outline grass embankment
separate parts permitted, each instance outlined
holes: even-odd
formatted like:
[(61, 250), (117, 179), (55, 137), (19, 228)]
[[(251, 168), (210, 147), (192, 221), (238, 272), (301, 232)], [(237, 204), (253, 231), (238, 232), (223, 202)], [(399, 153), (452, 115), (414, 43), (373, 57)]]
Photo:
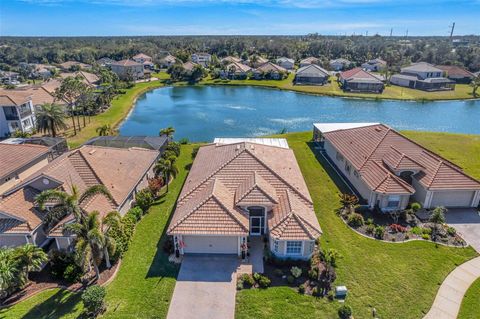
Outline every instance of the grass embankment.
[[(349, 290), (347, 301), (354, 309), (355, 318), (371, 318), (371, 308), (376, 307), (379, 318), (420, 318), (429, 310), (440, 284), (456, 266), (476, 256), (472, 248), (451, 248), (424, 242), (413, 242), (398, 244), (383, 243), (360, 236), (347, 227), (333, 211), (339, 206), (337, 194), (340, 190), (330, 176), (331, 171), (325, 169), (307, 144), (311, 137), (311, 133), (292, 133), (286, 135), (290, 146), (294, 151), (312, 196), (319, 221), (323, 231), (322, 246), (337, 249), (343, 257), (338, 263), (336, 284), (345, 284)], [(159, 200), (137, 227), (131, 246), (122, 263), (118, 276), (107, 288), (108, 310), (104, 317), (111, 318), (165, 318), (174, 286), (177, 269), (169, 264), (161, 249), (164, 230), (187, 173), (185, 166), (191, 162), (190, 151), (193, 146), (182, 146), (182, 154), (179, 160), (180, 175), (172, 182), (169, 194)], [(237, 299), (236, 318), (336, 318), (338, 303), (301, 295), (289, 288), (276, 287), (265, 290), (246, 290), (238, 292)], [(0, 312), (0, 317), (8, 319), (19, 318), (76, 318), (82, 310), (79, 295), (57, 290), (45, 292)], [(478, 136), (417, 132), (406, 133), (426, 146), (461, 165), (475, 177), (480, 178), (478, 158)], [(461, 152), (451, 151), (460, 148)]]
[(459, 314), (457, 319), (475, 319), (479, 318), (480, 308), (480, 279), (477, 279), (470, 287), (467, 291), (462, 302)]
[[(440, 284), (454, 267), (477, 255), (473, 249), (452, 248), (439, 246), (426, 242), (413, 242), (398, 244), (380, 242), (360, 236), (347, 227), (334, 212), (340, 205), (337, 195), (340, 191), (335, 182), (341, 185), (340, 181), (332, 180), (333, 173), (322, 165), (322, 160), (317, 159), (307, 143), (311, 137), (311, 133), (292, 133), (286, 135), (289, 145), (294, 151), (314, 202), (315, 210), (324, 233), (321, 238), (321, 245), (325, 248), (336, 248), (343, 257), (338, 263), (336, 285), (346, 285), (349, 290), (347, 301), (353, 308), (355, 318), (371, 318), (373, 306), (380, 318), (421, 318), (430, 308)], [(289, 288), (280, 288), (276, 287), (265, 290), (242, 290), (237, 295), (236, 318), (335, 318), (339, 303), (301, 295)], [(459, 136), (444, 134), (417, 132), (416, 137), (429, 147), (428, 141), (443, 140), (441, 149), (433, 144), (431, 148), (448, 158), (452, 159), (449, 149), (456, 149)], [(476, 148), (465, 148), (454, 157), (461, 164), (470, 162), (470, 157), (475, 157)], [(479, 147), (480, 143), (472, 136), (464, 136), (466, 145), (472, 143)], [(478, 166), (478, 155), (475, 162), (472, 166)], [(467, 171), (472, 171), (472, 167), (467, 167)]]
[(294, 74), (292, 73), (285, 79), (277, 81), (275, 80), (227, 80), (206, 78), (198, 83), (202, 85), (241, 85), (260, 86), (306, 93), (323, 95), (328, 96), (351, 97), (359, 98), (382, 99), (411, 100), (421, 100), (419, 101), (441, 100), (473, 99), (472, 89), (469, 85), (463, 84), (457, 84), (454, 91), (428, 92), (395, 86), (396, 85), (386, 86), (382, 94), (364, 93), (358, 93), (344, 92), (340, 87), (335, 77), (330, 77), (330, 83), (322, 86), (293, 85)]
[[(188, 172), (186, 168), (191, 162), (191, 152), (193, 145), (182, 146), (182, 153), (178, 160), (179, 175), (170, 185), (170, 191), (159, 199), (151, 208), (149, 212), (138, 224), (129, 249), (124, 257), (117, 276), (111, 284), (107, 286), (107, 311), (101, 318), (166, 318), (168, 307), (175, 284), (178, 268), (168, 262), (168, 257), (163, 252), (162, 248), (165, 229), (179, 193)], [(6, 319), (69, 318), (77, 318), (83, 310), (80, 294), (67, 292), (59, 289), (53, 289), (42, 293), (12, 307), (0, 310), (0, 317)]]

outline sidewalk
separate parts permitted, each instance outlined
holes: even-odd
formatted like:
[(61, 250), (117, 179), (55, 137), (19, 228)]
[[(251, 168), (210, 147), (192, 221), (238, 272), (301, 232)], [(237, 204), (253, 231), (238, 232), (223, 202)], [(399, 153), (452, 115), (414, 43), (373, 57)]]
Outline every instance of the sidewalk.
[(476, 279), (480, 277), (480, 257), (477, 257), (455, 268), (447, 277), (441, 285), (433, 304), (430, 310), (423, 319), (456, 319), (459, 312), (463, 297), (470, 286)]

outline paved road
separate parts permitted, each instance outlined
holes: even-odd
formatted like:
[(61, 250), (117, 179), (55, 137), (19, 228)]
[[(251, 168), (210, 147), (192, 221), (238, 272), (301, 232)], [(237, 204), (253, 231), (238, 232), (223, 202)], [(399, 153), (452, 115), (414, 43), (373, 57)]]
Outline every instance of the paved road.
[(450, 209), (446, 215), (447, 224), (455, 228), (461, 237), (469, 244), (478, 252), (480, 253), (480, 215), (476, 209)]
[(167, 319), (233, 319), (235, 310), (236, 278), (236, 270), (238, 263), (236, 256), (199, 256), (189, 255), (184, 257), (168, 312)]
[(480, 257), (477, 257), (459, 266), (447, 276), (447, 277), (441, 285), (431, 309), (423, 319), (456, 319), (465, 293), (473, 282), (480, 277)]

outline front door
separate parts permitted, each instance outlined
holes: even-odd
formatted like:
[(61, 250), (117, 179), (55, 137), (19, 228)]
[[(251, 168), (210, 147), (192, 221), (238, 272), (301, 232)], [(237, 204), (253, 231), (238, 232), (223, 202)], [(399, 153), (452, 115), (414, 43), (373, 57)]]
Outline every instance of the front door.
[(261, 235), (262, 231), (262, 221), (263, 217), (259, 216), (251, 216), (250, 219), (250, 235)]

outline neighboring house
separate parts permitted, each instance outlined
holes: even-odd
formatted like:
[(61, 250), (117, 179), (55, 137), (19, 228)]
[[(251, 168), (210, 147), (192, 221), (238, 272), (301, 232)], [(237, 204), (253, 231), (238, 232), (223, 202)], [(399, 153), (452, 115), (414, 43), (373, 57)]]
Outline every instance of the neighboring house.
[(39, 145), (21, 144), (7, 144), (0, 141), (0, 195), (16, 185), (32, 174), (48, 164), (48, 159), (50, 151), (48, 147)]
[(177, 60), (173, 55), (167, 54), (169, 55), (167, 55), (159, 60), (159, 64), (160, 68), (168, 68), (175, 64)]
[(322, 234), (313, 207), (313, 203), (293, 152), (288, 146), (286, 140), (270, 139), (231, 139), (225, 138), (200, 148), (178, 199), (175, 211), (166, 233), (173, 236), (176, 251), (180, 254), (200, 253), (241, 255), (242, 251), (247, 252), (247, 237), (264, 236), (269, 239), (268, 249), (278, 258), (309, 259), (314, 250), (315, 240)]
[(111, 64), (116, 62), (116, 61), (110, 58), (106, 57), (102, 57), (96, 61), (96, 65), (97, 64), (102, 67), (110, 67)]
[(278, 80), (282, 79), (283, 75), (287, 73), (288, 71), (284, 68), (271, 62), (266, 62), (258, 67), (252, 71), (255, 79), (265, 79), (263, 78), (270, 79)]
[(136, 62), (132, 60), (123, 60), (110, 64), (111, 71), (117, 74), (120, 79), (127, 79), (129, 78), (135, 80), (140, 79), (144, 77), (144, 68), (143, 64)]
[(31, 94), (20, 90), (10, 90), (0, 89), (0, 137), (10, 136), (12, 134), (16, 131), (27, 132), (31, 132), (34, 130), (35, 122), (35, 113)]
[(66, 71), (70, 71), (72, 68), (73, 67), (77, 67), (81, 69), (91, 69), (92, 67), (91, 65), (75, 61), (66, 61), (66, 62), (59, 64), (59, 66), (62, 70)]
[(386, 61), (383, 60), (379, 58), (375, 58), (366, 62), (361, 65), (362, 68), (368, 71), (379, 72), (385, 69), (387, 64)]
[(226, 71), (221, 71), (220, 75), (222, 78), (239, 79), (245, 79), (251, 71), (251, 68), (247, 65), (243, 64), (239, 62), (232, 62), (226, 66)]
[(49, 79), (43, 83), (42, 83), (41, 87), (49, 93), (49, 94), (54, 95), (56, 89), (61, 86), (61, 82), (60, 80), (55, 78), (50, 78), (52, 79)]
[(132, 57), (132, 60), (143, 65), (145, 69), (153, 70), (154, 68), (154, 64), (152, 61), (152, 57), (142, 53), (141, 53)]
[(329, 72), (316, 64), (308, 64), (298, 69), (296, 73), (294, 82), (298, 85), (323, 85), (327, 83), (329, 78)]
[(19, 73), (10, 71), (0, 71), (0, 83), (2, 84), (15, 85), (20, 84), (19, 79)]
[(45, 136), (41, 137), (16, 138), (10, 138), (0, 141), (0, 143), (6, 144), (27, 145), (35, 145), (44, 146), (48, 148), (49, 153), (48, 157), (49, 161), (50, 161), (56, 158), (69, 150), (68, 145), (65, 138), (59, 137), (54, 137)]
[(259, 55), (253, 55), (249, 58), (250, 59), (244, 62), (253, 68), (256, 68), (268, 62), (269, 62), (269, 60)]
[(351, 92), (374, 93), (382, 93), (384, 88), (384, 84), (380, 78), (358, 67), (353, 69), (346, 71), (340, 73), (338, 78), (343, 90)]
[(207, 53), (195, 53), (191, 55), (191, 59), (193, 63), (199, 64), (203, 66), (203, 67), (207, 67), (210, 63), (211, 61), (211, 55)]
[(407, 67), (402, 68), (400, 74), (395, 74), (391, 77), (390, 82), (392, 84), (405, 87), (427, 91), (455, 90), (455, 82), (444, 77), (444, 71), (426, 62), (418, 62), (420, 63), (415, 63)]
[(32, 73), (31, 75), (36, 78), (41, 78), (45, 80), (51, 77), (56, 68), (56, 67), (52, 65), (40, 64), (34, 64), (34, 68)]
[(276, 59), (276, 63), (280, 66), (288, 70), (292, 70), (294, 69), (294, 65), (295, 61), (292, 59), (284, 57), (283, 57)]
[(59, 77), (63, 79), (70, 77), (75, 77), (79, 76), (80, 77), (82, 82), (93, 88), (97, 87), (100, 81), (99, 77), (95, 74), (83, 71), (76, 71), (78, 72), (70, 73), (64, 72), (59, 74)]
[(313, 64), (319, 64), (320, 62), (320, 60), (318, 58), (314, 57), (308, 57), (306, 58), (301, 60), (299, 66), (300, 64), (300, 68)]
[(450, 65), (437, 65), (434, 67), (441, 69), (444, 73), (444, 74), (447, 78), (456, 82), (456, 83), (469, 84), (475, 76), (472, 72), (470, 72), (467, 70), (458, 66)]
[(238, 63), (242, 63), (242, 59), (241, 59), (237, 57), (232, 56), (228, 56), (226, 57), (221, 59), (221, 63), (224, 64)]
[(469, 176), (458, 166), (414, 142), (386, 125), (375, 123), (319, 123), (314, 125), (314, 140), (323, 143), (323, 149), (329, 160), (367, 202), (370, 208), (378, 207), (383, 211), (402, 210), (412, 201), (418, 202), (425, 208), (433, 208), (438, 206), (453, 207), (478, 207), (480, 198), (480, 182)]
[(47, 103), (52, 105), (53, 103), (62, 105), (67, 104), (62, 100), (58, 100), (46, 89), (42, 86), (26, 86), (24, 87), (19, 87), (11, 91), (16, 91), (28, 94), (32, 95), (31, 96), (32, 103), (34, 107), (38, 107), (42, 105)]
[(339, 71), (344, 70), (349, 68), (352, 63), (352, 62), (348, 60), (343, 58), (339, 58), (339, 59), (330, 60), (330, 68), (335, 71)]
[(190, 61), (188, 61), (182, 64), (182, 65), (184, 69), (187, 74), (191, 74), (191, 73), (197, 64), (198, 66), (199, 64), (194, 63)]
[(95, 137), (86, 142), (85, 145), (103, 146), (107, 147), (126, 148), (137, 147), (152, 150), (158, 151), (160, 156), (162, 154), (166, 147), (170, 139), (165, 135), (160, 136), (101, 136)]
[(39, 210), (34, 198), (43, 191), (49, 189), (58, 189), (71, 193), (73, 185), (81, 193), (91, 186), (98, 185), (104, 185), (112, 195), (113, 201), (102, 195), (97, 195), (82, 205), (82, 209), (86, 212), (98, 211), (101, 217), (111, 211), (117, 211), (123, 216), (131, 206), (135, 199), (135, 194), (148, 185), (148, 177), (153, 177), (153, 168), (158, 156), (158, 152), (141, 148), (133, 148), (125, 149), (106, 147), (100, 147), (87, 145), (63, 154), (13, 188), (7, 191), (0, 200), (0, 246), (8, 246), (12, 247), (29, 243), (41, 246), (50, 238), (55, 239), (57, 249), (66, 249), (70, 247), (73, 237), (69, 234), (63, 232), (63, 225), (74, 221), (74, 216), (68, 215), (45, 234), (43, 224), (45, 212)]

